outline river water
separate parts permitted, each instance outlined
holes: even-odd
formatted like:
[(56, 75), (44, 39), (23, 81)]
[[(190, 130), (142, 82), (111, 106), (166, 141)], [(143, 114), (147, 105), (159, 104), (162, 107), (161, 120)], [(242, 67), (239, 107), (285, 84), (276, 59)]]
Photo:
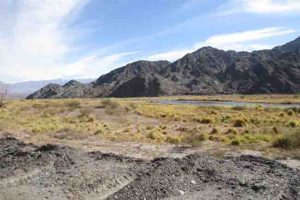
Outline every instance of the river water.
[(245, 106), (250, 107), (254, 107), (258, 106), (276, 108), (288, 108), (295, 107), (300, 108), (300, 103), (281, 104), (279, 103), (263, 103), (245, 102), (225, 101), (206, 101), (188, 100), (159, 100), (158, 102), (162, 104), (184, 105), (194, 105), (210, 107), (213, 106), (229, 106), (234, 107), (239, 106), (243, 107)]

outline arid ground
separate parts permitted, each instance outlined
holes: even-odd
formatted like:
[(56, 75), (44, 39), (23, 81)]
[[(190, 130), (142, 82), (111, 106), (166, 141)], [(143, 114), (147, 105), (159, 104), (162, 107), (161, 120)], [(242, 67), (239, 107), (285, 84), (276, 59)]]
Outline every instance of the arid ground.
[[(90, 150), (98, 150), (142, 158), (152, 158), (178, 152), (203, 152), (220, 154), (227, 151), (256, 150), (268, 156), (290, 157), (299, 158), (300, 108), (292, 108), (292, 103), (300, 103), (300, 95), (223, 95), (219, 96), (196, 96), (174, 97), (145, 98), (109, 99), (79, 99), (47, 100), (10, 100), (5, 107), (0, 109), (0, 126), (1, 136), (11, 136), (38, 145), (52, 143), (65, 144)], [(162, 99), (184, 99), (188, 100), (262, 102), (291, 104), (291, 107), (281, 108), (254, 106), (249, 107), (241, 106), (216, 106), (206, 107), (194, 105), (169, 105), (158, 103)]]
[[(300, 195), (300, 174), (299, 170), (300, 148), (300, 109), (292, 106), (300, 103), (300, 95), (257, 95), (249, 96), (239, 95), (229, 96), (221, 95), (219, 96), (200, 96), (110, 99), (69, 99), (47, 100), (10, 100), (0, 111), (0, 151), (0, 199), (35, 199), (39, 197), (51, 199), (119, 199), (275, 199), (298, 199)], [(175, 100), (227, 101), (238, 102), (256, 102), (258, 106), (204, 106), (184, 104), (162, 104), (161, 100)], [(263, 107), (258, 104), (263, 103), (284, 104), (284, 107)]]

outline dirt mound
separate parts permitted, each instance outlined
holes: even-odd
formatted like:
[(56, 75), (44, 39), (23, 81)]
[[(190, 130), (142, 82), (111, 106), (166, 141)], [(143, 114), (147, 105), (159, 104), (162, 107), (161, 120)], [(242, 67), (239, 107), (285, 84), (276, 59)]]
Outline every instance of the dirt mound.
[(0, 199), (98, 199), (188, 199), (300, 199), (300, 172), (277, 162), (260, 157), (244, 156), (219, 159), (203, 155), (191, 155), (182, 159), (164, 158), (155, 159), (152, 162), (97, 152), (88, 153), (68, 147), (52, 145), (48, 145), (41, 147), (23, 143), (13, 138), (0, 139)]

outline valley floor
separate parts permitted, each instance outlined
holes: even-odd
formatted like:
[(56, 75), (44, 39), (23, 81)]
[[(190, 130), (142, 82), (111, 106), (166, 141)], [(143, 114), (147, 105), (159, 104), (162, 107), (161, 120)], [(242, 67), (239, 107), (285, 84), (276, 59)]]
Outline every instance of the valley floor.
[[(300, 95), (294, 95), (220, 95), (218, 96), (194, 96), (116, 99), (68, 99), (46, 100), (10, 100), (0, 111), (0, 199), (14, 199), (17, 193), (21, 199), (49, 198), (53, 195), (58, 199), (99, 199), (99, 195), (104, 199), (222, 199), (253, 199), (278, 198), (295, 199), (299, 198), (300, 140)], [(183, 101), (189, 100), (208, 101), (254, 102), (258, 105), (244, 106), (221, 106), (217, 105), (205, 106), (194, 104), (169, 104), (161, 103), (162, 100)], [(264, 107), (260, 103), (270, 103), (272, 106)], [(274, 159), (280, 162), (268, 160), (262, 157)], [(170, 178), (169, 184), (161, 184)], [(279, 195), (274, 191), (282, 191)], [(215, 196), (211, 196), (213, 190)]]
[[(188, 154), (192, 152), (205, 152), (219, 156), (231, 152), (255, 152), (267, 156), (278, 158), (300, 158), (300, 107), (300, 95), (219, 95), (215, 96), (190, 96), (172, 97), (109, 99), (69, 99), (47, 100), (10, 100), (4, 108), (0, 108), (0, 133), (1, 137), (10, 136), (38, 145), (52, 143), (65, 144), (89, 150), (98, 150), (142, 158), (154, 158), (160, 156), (179, 156)], [(160, 100), (179, 100), (186, 100), (248, 102), (256, 102), (257, 106), (207, 106), (183, 104), (161, 104)], [(281, 104), (285, 107), (261, 107), (260, 103)]]

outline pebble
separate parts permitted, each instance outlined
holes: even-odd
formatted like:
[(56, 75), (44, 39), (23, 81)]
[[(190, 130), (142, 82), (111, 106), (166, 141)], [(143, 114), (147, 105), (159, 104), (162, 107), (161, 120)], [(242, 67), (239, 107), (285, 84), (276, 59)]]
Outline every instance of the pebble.
[(186, 193), (182, 190), (179, 190), (179, 192), (182, 196), (183, 195)]

